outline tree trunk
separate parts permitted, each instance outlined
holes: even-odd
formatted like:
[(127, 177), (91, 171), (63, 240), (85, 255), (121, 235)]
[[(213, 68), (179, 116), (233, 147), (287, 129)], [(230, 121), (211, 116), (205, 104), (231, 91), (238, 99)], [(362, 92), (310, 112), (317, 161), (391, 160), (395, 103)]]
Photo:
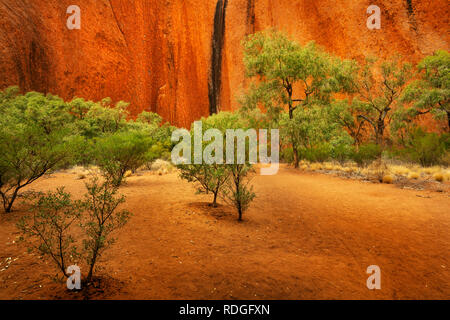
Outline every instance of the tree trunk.
[(6, 196), (6, 194), (3, 198), (4, 203), (4, 207), (5, 213), (10, 213), (12, 211), (12, 207), (14, 202), (17, 197), (18, 193), (18, 189), (16, 189), (13, 194), (9, 202)]
[(450, 133), (450, 112), (449, 111), (445, 112), (447, 113), (448, 126), (448, 130)]
[[(299, 162), (297, 146), (295, 142), (294, 142), (295, 140), (293, 136), (291, 138), (292, 142), (292, 146), (294, 158), (294, 167), (297, 168), (299, 167)], [(291, 121), (293, 118), (293, 113), (294, 109), (292, 105), (292, 102), (289, 102), (289, 117)], [(289, 98), (291, 101), (292, 97), (292, 93), (290, 92), (289, 92)]]
[(214, 197), (212, 205), (213, 207), (217, 207), (217, 201), (218, 191), (217, 189), (214, 193)]
[(293, 142), (293, 146), (294, 162), (294, 166), (295, 168), (299, 168), (299, 163), (298, 152), (297, 147)]
[(378, 145), (382, 145), (383, 143), (383, 137), (384, 133), (385, 125), (383, 120), (379, 119), (377, 123), (376, 134), (376, 144)]
[(97, 255), (97, 251), (95, 252), (90, 264), (90, 267), (88, 275), (86, 281), (88, 284), (91, 281), (93, 273), (93, 271), (96, 261)]

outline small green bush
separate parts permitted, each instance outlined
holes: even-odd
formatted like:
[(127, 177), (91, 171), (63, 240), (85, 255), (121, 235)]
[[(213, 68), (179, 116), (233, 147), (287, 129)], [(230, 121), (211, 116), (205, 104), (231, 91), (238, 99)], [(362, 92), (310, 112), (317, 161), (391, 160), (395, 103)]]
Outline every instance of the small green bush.
[(394, 155), (403, 160), (419, 163), (423, 166), (430, 166), (445, 162), (444, 156), (448, 149), (448, 143), (450, 135), (446, 134), (439, 135), (436, 133), (428, 133), (420, 128), (412, 132), (408, 138), (404, 148), (392, 151)]
[(294, 161), (294, 157), (293, 148), (291, 147), (285, 147), (287, 148), (283, 148), (280, 153), (280, 159), (286, 163), (293, 163)]
[(311, 162), (324, 162), (330, 159), (331, 157), (332, 146), (328, 143), (321, 143), (314, 147), (310, 148), (300, 148), (299, 151), (300, 157), (298, 158), (302, 159), (307, 160)]
[(72, 161), (72, 152), (71, 143), (73, 139), (73, 117), (68, 111), (67, 105), (60, 97), (33, 92), (21, 95), (17, 87), (12, 87), (0, 92), (0, 194), (5, 212), (11, 212), (14, 203), (22, 189), (52, 171), (69, 166)]
[(153, 143), (152, 139), (142, 133), (130, 131), (131, 132), (120, 132), (110, 135), (98, 138), (93, 149), (93, 158), (102, 171), (105, 178), (109, 180), (117, 186), (119, 186), (123, 183), (125, 174), (129, 170), (134, 171), (149, 161), (150, 155), (151, 147)]
[(358, 149), (355, 148), (355, 149), (351, 156), (352, 160), (356, 162), (359, 166), (366, 166), (375, 160), (380, 158), (382, 153), (382, 148), (378, 145), (373, 143), (369, 143), (369, 144), (360, 145)]
[[(64, 191), (64, 188), (60, 188), (55, 192), (41, 193), (33, 195), (31, 199), (33, 202), (31, 208), (32, 216), (23, 217), (16, 225), (22, 234), (20, 240), (27, 242), (30, 251), (37, 250), (40, 255), (48, 257), (54, 262), (64, 276), (69, 277), (67, 273), (67, 269), (79, 255), (76, 244), (75, 238), (72, 231), (73, 227), (79, 219), (81, 214), (79, 203), (72, 200), (70, 194)], [(31, 241), (34, 237), (37, 241)]]
[(238, 213), (238, 221), (242, 221), (243, 214), (249, 207), (251, 203), (257, 195), (253, 192), (253, 188), (249, 184), (248, 174), (253, 171), (252, 165), (248, 164), (235, 164), (227, 165), (228, 169), (230, 173), (230, 177), (225, 184), (223, 189), (221, 190), (223, 199), (232, 205), (237, 209)]
[(112, 232), (123, 227), (129, 220), (131, 216), (130, 212), (126, 210), (117, 210), (119, 205), (125, 202), (125, 197), (117, 195), (118, 188), (108, 180), (101, 183), (96, 179), (94, 179), (86, 184), (87, 192), (81, 206), (87, 214), (83, 219), (81, 226), (87, 237), (83, 240), (84, 250), (84, 256), (89, 267), (89, 271), (85, 282), (90, 282), (94, 271), (95, 264), (106, 249), (117, 240), (111, 236)]
[[(129, 220), (131, 213), (125, 210), (118, 210), (119, 205), (125, 201), (125, 197), (117, 195), (117, 187), (108, 180), (101, 183), (96, 178), (86, 184), (87, 192), (83, 201), (73, 201), (71, 195), (60, 188), (56, 192), (40, 193), (31, 196), (32, 203), (31, 208), (32, 216), (27, 216), (21, 219), (17, 225), (21, 233), (21, 240), (27, 243), (29, 250), (37, 250), (42, 256), (47, 257), (57, 266), (59, 271), (66, 277), (70, 276), (67, 272), (67, 267), (85, 260), (89, 271), (85, 279), (87, 283), (91, 282), (95, 266), (102, 254), (116, 239), (112, 237), (112, 232), (124, 226)], [(83, 243), (83, 250), (78, 250), (77, 245)]]

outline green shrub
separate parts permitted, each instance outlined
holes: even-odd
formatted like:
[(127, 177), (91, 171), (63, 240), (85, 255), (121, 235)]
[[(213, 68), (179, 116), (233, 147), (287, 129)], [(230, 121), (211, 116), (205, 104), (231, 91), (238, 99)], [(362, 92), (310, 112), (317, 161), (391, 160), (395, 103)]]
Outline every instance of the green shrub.
[(248, 208), (256, 196), (252, 188), (249, 184), (248, 174), (254, 170), (250, 164), (232, 164), (227, 166), (231, 177), (227, 182), (222, 190), (222, 197), (236, 208), (238, 212), (238, 221), (242, 221), (243, 214)]
[[(118, 211), (118, 206), (124, 202), (126, 198), (117, 195), (117, 188), (107, 180), (102, 183), (95, 179), (86, 184), (87, 191), (83, 201), (73, 201), (70, 194), (65, 192), (63, 187), (54, 192), (40, 193), (30, 197), (33, 202), (31, 207), (32, 215), (22, 218), (17, 225), (22, 234), (21, 239), (26, 242), (30, 250), (37, 250), (42, 256), (47, 257), (57, 266), (59, 271), (66, 277), (70, 276), (67, 272), (67, 267), (85, 259), (89, 271), (86, 280), (87, 284), (91, 281), (95, 266), (102, 254), (116, 239), (112, 237), (112, 233), (126, 224), (132, 214), (125, 210)], [(83, 250), (78, 250), (77, 244), (83, 243)], [(81, 226), (81, 232), (77, 228)]]
[(293, 163), (294, 161), (294, 157), (293, 148), (291, 147), (286, 147), (281, 150), (280, 155), (281, 160), (287, 163)]
[(14, 202), (22, 188), (32, 183), (44, 175), (62, 167), (67, 167), (72, 161), (73, 155), (71, 145), (73, 138), (73, 117), (68, 111), (67, 105), (59, 97), (32, 92), (20, 96), (18, 88), (12, 87), (0, 93), (0, 193), (5, 212), (10, 212)]
[(412, 132), (407, 140), (406, 147), (397, 151), (396, 154), (404, 160), (420, 163), (423, 166), (430, 166), (438, 164), (443, 160), (445, 154), (448, 149), (449, 134), (442, 134), (441, 136), (436, 133), (428, 133), (419, 128)]
[[(209, 165), (204, 158), (201, 164), (181, 164), (177, 166), (180, 171), (180, 177), (186, 180), (197, 184), (197, 190), (199, 193), (203, 192), (207, 193), (211, 192), (213, 195), (212, 207), (217, 205), (217, 198), (221, 190), (228, 179), (230, 174), (228, 166), (223, 163), (218, 163), (215, 161)], [(240, 120), (237, 114), (235, 114), (228, 112), (220, 112), (220, 113), (201, 119), (202, 125), (202, 134), (209, 129), (218, 129), (224, 138), (225, 136), (226, 130), (234, 128), (240, 125)], [(202, 155), (210, 143), (210, 142), (203, 141), (202, 148)], [(191, 131), (191, 138), (193, 143), (195, 133), (193, 124)], [(225, 144), (226, 138), (219, 142), (222, 146), (223, 150), (226, 150)], [(191, 160), (194, 150), (192, 149)], [(215, 149), (211, 155), (215, 154)], [(225, 163), (225, 158), (221, 160)]]
[[(27, 242), (30, 251), (37, 250), (40, 255), (47, 257), (55, 264), (64, 276), (69, 277), (67, 273), (67, 269), (79, 255), (74, 237), (72, 228), (81, 215), (79, 203), (72, 200), (70, 194), (65, 192), (63, 188), (59, 188), (56, 192), (40, 193), (33, 196), (31, 200), (35, 200), (31, 207), (32, 216), (23, 217), (17, 225), (22, 234), (21, 239)], [(34, 237), (37, 241), (31, 241)]]
[(153, 143), (152, 139), (144, 134), (139, 132), (130, 131), (128, 132), (118, 132), (111, 135), (105, 136), (97, 139), (93, 148), (93, 158), (102, 171), (105, 178), (111, 181), (114, 185), (119, 186), (123, 183), (125, 173), (129, 170), (134, 171), (148, 161), (150, 156), (149, 152)]
[(337, 144), (331, 151), (331, 158), (338, 161), (339, 163), (343, 164), (347, 161), (352, 158), (353, 149), (351, 145), (349, 144)]
[(372, 143), (367, 143), (369, 144), (364, 144), (359, 146), (359, 148), (355, 149), (352, 155), (351, 156), (352, 160), (356, 162), (359, 166), (366, 166), (375, 160), (380, 158), (382, 153), (382, 150), (380, 146), (376, 144)]
[(112, 232), (124, 226), (129, 220), (131, 216), (130, 212), (126, 210), (117, 210), (119, 205), (125, 202), (125, 197), (116, 195), (118, 190), (116, 186), (108, 181), (101, 183), (95, 179), (86, 184), (87, 192), (81, 206), (87, 214), (83, 219), (81, 226), (87, 237), (83, 240), (84, 250), (84, 256), (89, 267), (89, 271), (86, 280), (87, 284), (91, 281), (96, 263), (106, 249), (117, 240), (111, 236)]
[(299, 154), (300, 154), (299, 158), (307, 160), (311, 162), (324, 162), (330, 159), (331, 157), (331, 153), (332, 149), (330, 144), (328, 143), (322, 143), (310, 148), (300, 148), (299, 150)]

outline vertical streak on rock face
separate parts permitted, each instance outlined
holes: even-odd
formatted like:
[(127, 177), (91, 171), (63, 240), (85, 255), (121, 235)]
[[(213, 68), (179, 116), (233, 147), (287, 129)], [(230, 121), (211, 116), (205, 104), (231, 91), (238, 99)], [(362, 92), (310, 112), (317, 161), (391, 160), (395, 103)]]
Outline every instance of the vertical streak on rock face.
[(215, 15), (214, 20), (214, 27), (212, 43), (212, 49), (211, 64), (210, 77), (208, 85), (209, 92), (209, 96), (210, 114), (217, 113), (220, 100), (221, 81), (222, 55), (223, 47), (224, 43), (225, 27), (225, 21), (226, 9), (228, 0), (218, 0), (216, 7)]
[(412, 0), (406, 0), (407, 4), (407, 7), (409, 15), (411, 15), (415, 12), (413, 12)]
[(256, 20), (255, 13), (255, 1), (257, 0), (247, 0), (247, 28), (246, 33), (248, 34), (246, 35), (255, 33), (255, 18)]

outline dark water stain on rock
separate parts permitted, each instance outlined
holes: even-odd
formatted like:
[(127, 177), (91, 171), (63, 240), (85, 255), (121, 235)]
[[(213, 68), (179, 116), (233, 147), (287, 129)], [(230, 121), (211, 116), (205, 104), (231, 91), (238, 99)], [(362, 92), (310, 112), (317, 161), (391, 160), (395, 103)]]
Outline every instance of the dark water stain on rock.
[(218, 107), (220, 104), (221, 78), (222, 60), (223, 49), (224, 43), (226, 10), (228, 2), (228, 0), (218, 0), (216, 7), (214, 21), (214, 26), (212, 44), (211, 67), (209, 81), (208, 85), (209, 97), (210, 114), (214, 114), (218, 112)]

